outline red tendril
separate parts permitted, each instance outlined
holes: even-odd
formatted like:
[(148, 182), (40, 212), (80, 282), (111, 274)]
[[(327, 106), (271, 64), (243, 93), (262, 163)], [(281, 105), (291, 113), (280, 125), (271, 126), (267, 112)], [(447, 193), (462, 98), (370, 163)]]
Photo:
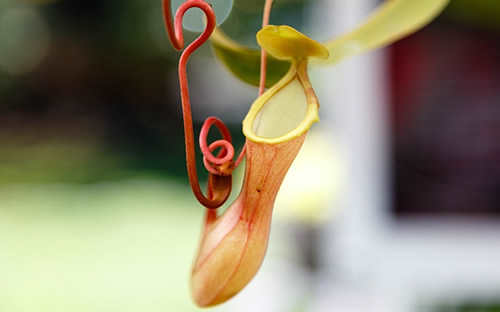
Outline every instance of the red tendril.
[[(210, 117), (205, 120), (200, 133), (199, 143), (203, 156), (203, 161), (206, 168), (210, 173), (218, 175), (228, 175), (232, 172), (224, 172), (223, 169), (232, 171), (232, 168), (222, 168), (223, 165), (231, 164), (234, 154), (234, 148), (231, 142), (231, 136), (227, 128), (223, 123), (223, 122), (215, 117)], [(224, 139), (215, 141), (208, 146), (206, 140), (210, 129), (212, 125), (216, 126)], [(221, 150), (217, 156), (213, 156), (212, 152), (217, 148), (221, 148)], [(217, 168), (212, 165), (221, 166)]]
[[(178, 9), (175, 16), (175, 28), (173, 25), (170, 10), (170, 0), (163, 0), (163, 9), (165, 24), (170, 41), (177, 50), (183, 49), (184, 45), (182, 26), (183, 17), (187, 10), (196, 7), (202, 10), (206, 17), (206, 24), (204, 32), (186, 48), (181, 55), (178, 68), (184, 126), (187, 170), (190, 183), (194, 194), (200, 203), (209, 208), (216, 208), (220, 206), (226, 201), (231, 189), (231, 173), (235, 167), (233, 163), (234, 151), (229, 130), (222, 121), (214, 117), (207, 118), (202, 127), (199, 139), (199, 143), (203, 156), (203, 162), (209, 173), (209, 182), (208, 197), (203, 194), (200, 188), (196, 167), (193, 126), (186, 66), (191, 54), (207, 41), (215, 28), (215, 15), (211, 6), (203, 0), (186, 0)], [(208, 147), (206, 143), (209, 130), (214, 124), (224, 138), (211, 143)], [(221, 148), (216, 157), (212, 154), (217, 148)]]

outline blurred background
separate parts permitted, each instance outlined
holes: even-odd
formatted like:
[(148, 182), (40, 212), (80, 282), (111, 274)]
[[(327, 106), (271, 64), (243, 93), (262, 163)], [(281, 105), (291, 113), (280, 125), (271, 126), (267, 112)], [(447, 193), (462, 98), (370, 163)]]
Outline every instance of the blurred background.
[[(278, 197), (268, 255), (258, 276), (239, 296), (216, 311), (372, 311), (479, 312), (500, 311), (500, 2), (496, 0), (451, 0), (450, 6), (431, 25), (384, 50), (357, 57), (332, 68), (313, 68), (310, 74), (322, 104), (321, 123), (314, 126)], [(190, 192), (185, 172), (183, 136), (176, 68), (179, 54), (170, 47), (163, 28), (161, 1), (0, 0), (0, 311), (198, 311), (189, 298), (189, 269), (199, 240), (203, 211)], [(242, 146), (241, 122), (258, 91), (232, 78), (213, 57), (206, 46), (191, 60), (189, 73), (196, 130), (207, 115), (220, 116), (231, 129), (237, 149)], [(291, 25), (321, 41), (354, 27), (381, 2), (373, 0), (276, 0), (270, 23)], [(221, 27), (236, 40), (254, 46), (264, 0), (212, 1), (217, 12), (231, 13)]]

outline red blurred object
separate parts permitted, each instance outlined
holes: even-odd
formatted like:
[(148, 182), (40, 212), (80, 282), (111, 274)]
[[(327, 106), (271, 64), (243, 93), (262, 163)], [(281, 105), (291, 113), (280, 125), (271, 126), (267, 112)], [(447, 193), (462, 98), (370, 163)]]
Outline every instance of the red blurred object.
[(434, 24), (428, 28), (395, 44), (391, 49), (391, 60), (390, 65), (392, 93), (391, 109), (394, 133), (395, 189), (395, 211), (398, 216), (430, 214), (435, 215), (456, 215), (486, 217), (500, 216), (500, 113), (500, 42), (495, 32), (466, 29), (444, 24)]

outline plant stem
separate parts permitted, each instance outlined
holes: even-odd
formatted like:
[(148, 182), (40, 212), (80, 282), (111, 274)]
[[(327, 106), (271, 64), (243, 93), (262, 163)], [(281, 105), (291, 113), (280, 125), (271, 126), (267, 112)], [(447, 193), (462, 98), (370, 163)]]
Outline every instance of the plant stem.
[[(267, 54), (265, 50), (261, 48), (261, 62), (260, 73), (259, 94), (260, 97), (263, 94), (265, 90), (266, 79), (267, 67)], [(264, 7), (262, 27), (264, 27), (269, 24), (271, 10), (272, 8), (273, 0), (266, 0)], [(246, 149), (246, 143), (237, 159), (235, 163), (235, 167), (237, 167), (243, 159), (245, 155)]]
[[(261, 60), (260, 79), (259, 92), (259, 96), (263, 94), (265, 90), (266, 79), (267, 63), (267, 54), (265, 50), (261, 48)], [(269, 23), (273, 0), (266, 0), (264, 8), (263, 17), (262, 27), (266, 27)]]

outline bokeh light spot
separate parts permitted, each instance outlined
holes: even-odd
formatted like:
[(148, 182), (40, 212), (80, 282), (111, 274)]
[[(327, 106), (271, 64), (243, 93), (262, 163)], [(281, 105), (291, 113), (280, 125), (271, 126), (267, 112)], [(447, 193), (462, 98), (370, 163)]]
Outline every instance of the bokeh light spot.
[(21, 75), (32, 71), (39, 65), (48, 52), (50, 37), (49, 29), (47, 23), (35, 9), (25, 8), (11, 8), (0, 13), (0, 70), (3, 70), (13, 75)]
[[(196, 8), (195, 9), (191, 9), (185, 14), (183, 22), (183, 27), (188, 30), (195, 32), (199, 32), (203, 31), (204, 27), (204, 21), (205, 19), (203, 13), (200, 9)], [(221, 24), (226, 20), (230, 13), (232, 9), (233, 5), (233, 0), (209, 0), (205, 1), (211, 5), (215, 12), (217, 25)], [(173, 0), (172, 3), (173, 17), (177, 9), (185, 0)]]

